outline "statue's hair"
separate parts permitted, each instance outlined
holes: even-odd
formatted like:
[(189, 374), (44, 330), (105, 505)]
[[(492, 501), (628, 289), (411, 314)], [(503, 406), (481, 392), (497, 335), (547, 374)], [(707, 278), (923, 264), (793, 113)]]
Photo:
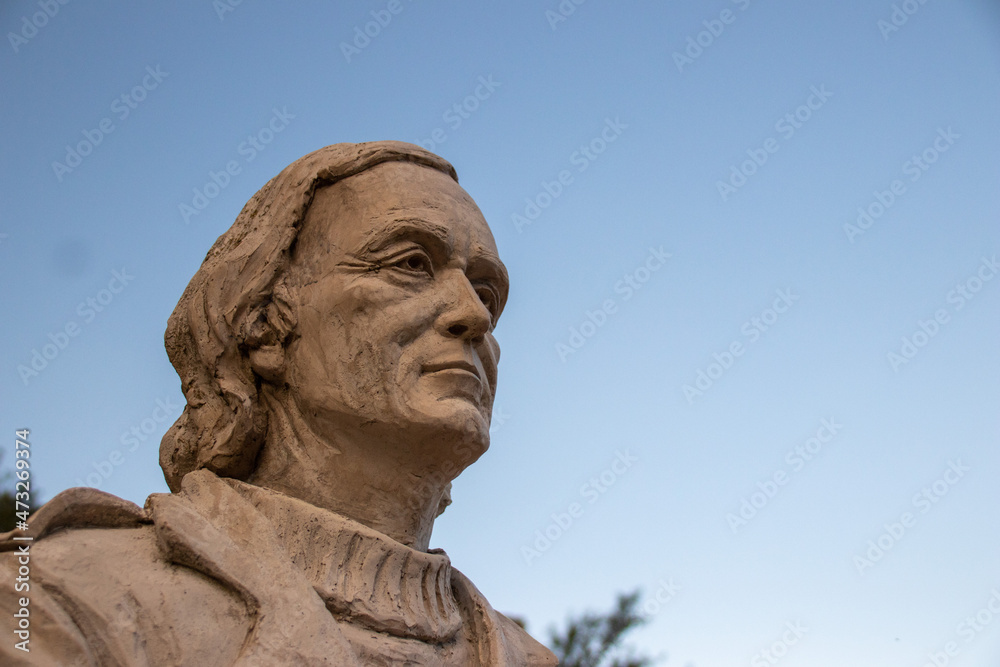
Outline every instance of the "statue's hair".
[(458, 180), (452, 164), (417, 146), (401, 142), (385, 141), (354, 144), (344, 143), (328, 146), (298, 159), (265, 184), (247, 203), (231, 227), (216, 240), (169, 318), (164, 340), (169, 358), (181, 378), (186, 404), (182, 414), (161, 440), (160, 463), (170, 489), (177, 491), (184, 474), (204, 467), (221, 476), (246, 480), (252, 472), (268, 429), (268, 415), (259, 396), (261, 380), (251, 369), (247, 351), (263, 345), (284, 345), (292, 336), (296, 322), (281, 280), (288, 269), (297, 237), (316, 190), (382, 163), (393, 161), (411, 162), (437, 169)]

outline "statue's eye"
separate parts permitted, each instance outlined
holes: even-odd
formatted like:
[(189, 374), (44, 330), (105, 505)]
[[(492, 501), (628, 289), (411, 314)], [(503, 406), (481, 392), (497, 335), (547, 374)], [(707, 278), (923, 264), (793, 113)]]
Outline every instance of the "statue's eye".
[(421, 251), (413, 251), (400, 258), (395, 264), (395, 266), (408, 272), (415, 273), (421, 273), (432, 274), (432, 266), (429, 257)]
[(492, 287), (481, 285), (476, 287), (476, 292), (482, 302), (490, 312), (495, 327), (499, 306), (499, 298), (496, 291)]

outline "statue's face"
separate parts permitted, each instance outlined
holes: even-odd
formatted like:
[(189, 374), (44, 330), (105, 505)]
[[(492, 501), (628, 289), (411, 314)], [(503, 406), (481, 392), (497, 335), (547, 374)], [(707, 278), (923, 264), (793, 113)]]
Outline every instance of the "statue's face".
[(292, 261), (298, 337), (288, 347), (286, 379), (291, 397), (310, 426), (335, 442), (338, 428), (371, 434), (379, 442), (398, 442), (400, 434), (414, 443), (414, 449), (430, 446), (471, 463), (488, 447), (489, 424), (496, 385), (499, 348), (491, 332), (507, 298), (508, 278), (487, 223), (473, 200), (453, 179), (433, 168), (390, 161), (317, 191), (306, 217)]

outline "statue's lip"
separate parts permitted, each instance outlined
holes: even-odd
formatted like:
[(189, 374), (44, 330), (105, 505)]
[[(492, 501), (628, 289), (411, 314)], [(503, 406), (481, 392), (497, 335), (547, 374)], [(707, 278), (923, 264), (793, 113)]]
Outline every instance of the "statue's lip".
[(479, 379), (479, 372), (475, 365), (464, 360), (457, 360), (453, 361), (449, 361), (426, 364), (422, 367), (422, 372), (427, 373), (431, 373), (448, 370), (461, 370), (470, 373)]

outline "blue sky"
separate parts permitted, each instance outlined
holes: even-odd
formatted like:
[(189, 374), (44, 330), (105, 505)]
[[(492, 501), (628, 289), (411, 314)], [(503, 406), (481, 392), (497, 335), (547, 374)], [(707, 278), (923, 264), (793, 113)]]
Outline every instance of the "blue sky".
[(681, 667), (740, 665), (919, 667), (943, 653), (951, 665), (977, 667), (1000, 659), (1000, 567), (1000, 450), (1000, 279), (994, 280), (1000, 247), (1000, 10), (988, 1), (647, 2), (433, 3), (416, 0), (294, 4), (40, 2), (4, 2), (0, 62), (0, 240), (4, 429), (31, 428), (33, 477), (45, 496), (86, 483), (137, 502), (166, 488), (156, 461), (159, 438), (179, 413), (183, 394), (162, 346), (166, 319), (208, 248), (260, 186), (300, 155), (334, 142), (391, 139), (421, 143), (451, 161), (490, 222), (513, 285), (497, 334), (503, 350), (492, 449), (460, 478), (433, 538), (500, 610), (524, 616), (537, 637), (570, 613), (610, 606), (616, 592), (643, 587), (649, 620), (635, 644)]

